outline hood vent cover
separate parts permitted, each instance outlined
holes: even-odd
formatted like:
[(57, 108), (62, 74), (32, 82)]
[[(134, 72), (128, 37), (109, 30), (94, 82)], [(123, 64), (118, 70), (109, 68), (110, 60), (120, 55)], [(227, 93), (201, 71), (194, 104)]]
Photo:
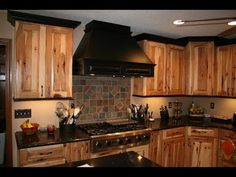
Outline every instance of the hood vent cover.
[(81, 75), (122, 76), (143, 76), (148, 77), (153, 76), (154, 72), (154, 68), (155, 64), (153, 64), (137, 43), (131, 36), (130, 27), (121, 25), (98, 21), (93, 20), (85, 26), (85, 33), (73, 57), (73, 75)]

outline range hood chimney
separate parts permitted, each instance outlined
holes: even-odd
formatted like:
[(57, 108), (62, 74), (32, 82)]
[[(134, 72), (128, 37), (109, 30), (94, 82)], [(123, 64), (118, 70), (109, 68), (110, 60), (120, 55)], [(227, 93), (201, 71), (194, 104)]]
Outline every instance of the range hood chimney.
[(85, 26), (85, 33), (77, 49), (74, 54), (73, 59), (73, 75), (87, 75), (110, 76), (139, 76), (152, 77), (154, 74), (154, 68), (155, 64), (153, 64), (137, 43), (131, 36), (130, 27), (116, 24), (93, 20)]

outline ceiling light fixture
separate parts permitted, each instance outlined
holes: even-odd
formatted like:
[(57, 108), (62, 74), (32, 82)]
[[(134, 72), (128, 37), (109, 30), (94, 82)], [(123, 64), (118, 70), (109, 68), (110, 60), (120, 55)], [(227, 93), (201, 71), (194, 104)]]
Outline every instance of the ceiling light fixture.
[(219, 18), (207, 19), (191, 20), (177, 20), (173, 21), (173, 25), (174, 24), (178, 26), (189, 26), (206, 25), (221, 24), (236, 25), (236, 17), (225, 17), (223, 18)]
[(232, 26), (236, 25), (236, 20), (228, 22), (228, 25)]
[(185, 23), (183, 20), (176, 20), (172, 23), (176, 25), (181, 25)]

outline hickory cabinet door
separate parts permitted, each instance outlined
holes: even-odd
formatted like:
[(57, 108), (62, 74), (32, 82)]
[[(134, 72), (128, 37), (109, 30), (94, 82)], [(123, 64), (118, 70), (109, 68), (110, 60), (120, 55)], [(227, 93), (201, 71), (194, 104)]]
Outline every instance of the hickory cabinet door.
[(230, 94), (234, 97), (236, 97), (236, 45), (232, 45), (232, 73), (231, 82), (232, 80), (231, 85), (232, 93)]
[(167, 45), (167, 60), (166, 77), (166, 81), (167, 91), (168, 95), (181, 95), (185, 94), (185, 63), (186, 65), (185, 58), (185, 48), (180, 46), (172, 45)]
[(216, 61), (215, 64), (216, 80), (216, 95), (223, 96), (231, 96), (232, 92), (231, 86), (232, 74), (232, 68), (233, 70), (232, 63), (232, 46), (228, 45), (227, 46), (223, 46), (217, 47)]
[(187, 151), (187, 155), (188, 159), (187, 166), (192, 167), (215, 167), (216, 165), (216, 161), (217, 157), (216, 153), (217, 145), (217, 140), (214, 138), (213, 138), (194, 137), (191, 138), (188, 138)]
[(17, 21), (15, 29), (16, 39), (16, 70), (14, 71), (16, 80), (15, 85), (16, 90), (15, 91), (15, 98), (39, 98), (44, 96), (43, 89), (44, 79), (44, 73), (42, 76), (41, 71), (44, 71), (45, 47), (46, 43), (45, 42), (45, 36), (46, 26), (32, 23), (26, 23)]
[(191, 95), (212, 95), (213, 91), (212, 85), (213, 83), (213, 67), (214, 47), (214, 43), (212, 42), (190, 42), (187, 46), (187, 72), (188, 78), (186, 83), (187, 93)]
[(72, 95), (72, 29), (68, 28), (59, 27), (51, 26), (47, 26), (46, 37), (46, 42), (47, 40), (46, 47), (46, 73), (45, 71), (46, 78), (45, 91), (46, 97), (71, 97)]
[(134, 94), (136, 95), (140, 95), (144, 96), (149, 95), (165, 95), (166, 93), (166, 79), (165, 81), (166, 73), (166, 46), (165, 44), (149, 41), (143, 40), (145, 41), (140, 41), (139, 44), (143, 49), (146, 54), (151, 60), (154, 64), (156, 64), (154, 68), (154, 77), (136, 78), (134, 78)]

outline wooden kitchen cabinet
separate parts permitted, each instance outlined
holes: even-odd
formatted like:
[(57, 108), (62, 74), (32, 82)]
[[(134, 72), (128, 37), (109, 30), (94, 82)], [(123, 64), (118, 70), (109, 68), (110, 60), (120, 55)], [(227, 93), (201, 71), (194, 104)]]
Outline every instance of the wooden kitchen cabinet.
[(167, 58), (166, 79), (166, 83), (167, 89), (166, 91), (168, 95), (184, 95), (185, 93), (185, 69), (186, 65), (185, 52), (185, 48), (181, 46), (171, 45), (167, 45)]
[(77, 141), (79, 142), (66, 143), (65, 146), (66, 158), (67, 162), (72, 162), (81, 160), (85, 160), (90, 158), (90, 141)]
[(166, 94), (165, 89), (166, 91), (166, 82), (165, 78), (166, 74), (166, 44), (159, 43), (145, 40), (137, 42), (139, 43), (139, 44), (146, 54), (154, 64), (156, 64), (154, 68), (154, 77), (134, 78), (134, 85), (133, 94), (138, 95), (146, 96), (147, 95), (164, 95)]
[(219, 143), (218, 150), (219, 148), (218, 156), (217, 167), (236, 167), (236, 152), (233, 153), (232, 157), (230, 157), (224, 156), (222, 146), (225, 141), (229, 141), (229, 140), (233, 142), (235, 147), (236, 145), (236, 135), (235, 131), (226, 130), (222, 129), (220, 129), (219, 132)]
[(149, 152), (149, 159), (161, 165), (161, 138), (162, 138), (161, 136), (161, 132), (159, 131), (154, 131), (152, 132), (151, 133), (150, 141)]
[(18, 152), (18, 166), (23, 167), (44, 167), (56, 165), (60, 164), (64, 164), (66, 162), (65, 155), (65, 149), (63, 144), (58, 144), (56, 145), (52, 145), (36, 147), (29, 148), (23, 149), (19, 149)]
[(218, 129), (212, 128), (191, 127), (187, 127), (187, 136), (185, 160), (185, 166), (190, 167), (216, 167), (217, 158), (218, 138)]
[(15, 94), (15, 98), (43, 98), (66, 97), (72, 97), (72, 29), (70, 28), (52, 26), (33, 23), (26, 22), (16, 21), (16, 69), (15, 73), (16, 81), (15, 85), (16, 87)]
[(134, 87), (133, 94), (136, 95), (146, 96), (157, 95), (174, 95), (179, 94), (177, 95), (185, 94), (185, 62), (184, 47), (173, 45), (171, 45), (155, 42), (145, 40), (138, 43), (151, 60), (156, 65), (154, 69), (154, 77), (134, 78)]
[(227, 46), (223, 46), (217, 47), (216, 54), (215, 67), (214, 69), (216, 74), (214, 75), (216, 76), (215, 80), (216, 84), (215, 89), (216, 87), (215, 93), (216, 95), (221, 96), (236, 96), (236, 90), (235, 92), (236, 86), (236, 58), (235, 60), (236, 54), (236, 45), (225, 45)]
[(184, 166), (185, 150), (185, 127), (182, 127), (178, 128), (174, 128), (162, 131), (161, 153), (161, 165), (167, 167), (182, 167)]
[(39, 98), (43, 96), (41, 87), (44, 83), (45, 79), (42, 73), (45, 69), (44, 65), (45, 59), (45, 50), (46, 42), (45, 38), (46, 26), (33, 23), (23, 22), (17, 22), (15, 30), (16, 30), (16, 68), (15, 75), (16, 79), (15, 88), (16, 88), (15, 93), (15, 98)]
[(212, 95), (213, 93), (213, 70), (214, 48), (214, 43), (212, 42), (189, 42), (186, 48), (187, 63), (186, 66), (186, 77), (187, 75), (186, 84), (186, 89), (187, 94), (192, 95)]

